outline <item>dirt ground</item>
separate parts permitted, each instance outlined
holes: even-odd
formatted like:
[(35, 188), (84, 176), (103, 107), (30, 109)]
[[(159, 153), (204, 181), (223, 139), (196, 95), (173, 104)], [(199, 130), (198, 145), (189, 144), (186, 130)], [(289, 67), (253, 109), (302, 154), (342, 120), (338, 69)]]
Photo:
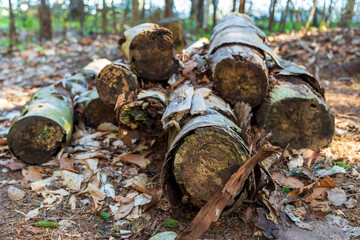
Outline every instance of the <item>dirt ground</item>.
[[(127, 151), (125, 147), (117, 141), (115, 133), (98, 131), (80, 126), (76, 127), (75, 135), (70, 145), (59, 158), (35, 168), (16, 162), (6, 146), (6, 135), (9, 128), (19, 115), (22, 107), (29, 99), (32, 93), (39, 88), (60, 79), (87, 64), (92, 59), (103, 57), (114, 60), (121, 54), (116, 47), (116, 38), (109, 37), (81, 42), (76, 39), (56, 40), (41, 47), (31, 46), (21, 52), (15, 52), (13, 56), (1, 56), (0, 63), (0, 239), (137, 239), (148, 239), (157, 233), (168, 231), (179, 232), (188, 228), (194, 212), (180, 219), (176, 227), (165, 227), (164, 220), (177, 218), (163, 197), (145, 213), (140, 206), (130, 210), (134, 217), (115, 220), (111, 207), (122, 206), (119, 202), (132, 195), (143, 196), (141, 191), (124, 187), (124, 181), (140, 176), (136, 181), (145, 181), (145, 186), (160, 190), (160, 172), (164, 151), (154, 152), (148, 149), (142, 150), (151, 162), (145, 169), (133, 164), (119, 161), (118, 156)], [(331, 213), (349, 221), (346, 225), (350, 225), (354, 228), (360, 227), (360, 181), (352, 169), (360, 172), (360, 74), (335, 76), (314, 68), (314, 62), (310, 61), (307, 51), (303, 49), (294, 35), (281, 35), (270, 38), (272, 46), (285, 58), (308, 67), (311, 72), (318, 76), (322, 87), (324, 87), (326, 100), (335, 117), (336, 131), (332, 144), (327, 148), (321, 150), (321, 154), (310, 163), (309, 169), (314, 170), (335, 165), (346, 167), (346, 173), (331, 176), (335, 183), (346, 192), (347, 199), (355, 199), (352, 207), (327, 205), (329, 211), (316, 210), (314, 206), (309, 207), (304, 219), (313, 221), (318, 220), (323, 221), (326, 215)], [(213, 223), (202, 239), (263, 239), (267, 236), (258, 227), (258, 208), (267, 208), (257, 201), (249, 200), (239, 209)], [(332, 51), (332, 58), (322, 58), (322, 54), (330, 53), (327, 46), (341, 48), (342, 44), (333, 41), (336, 36), (346, 37), (349, 33), (333, 32), (329, 41), (323, 40), (327, 32), (317, 32), (301, 39), (312, 49), (318, 48), (316, 60), (317, 65), (324, 68), (330, 64), (336, 66), (351, 60), (359, 51), (348, 51), (349, 47), (359, 49), (360, 45), (351, 45), (343, 50)], [(72, 172), (86, 176), (80, 189), (70, 188), (55, 176), (65, 158), (73, 159)], [(121, 200), (116, 201), (109, 193), (104, 199), (86, 190), (85, 184), (95, 180), (109, 186)], [(40, 179), (55, 178), (46, 188), (47, 193), (32, 190), (33, 177), (39, 173)], [(9, 200), (8, 189), (11, 185), (25, 192), (25, 197), (17, 201)], [(47, 220), (61, 224), (57, 229), (37, 227), (34, 223)], [(286, 159), (276, 166), (271, 166), (270, 171), (276, 171), (286, 164)], [(279, 193), (282, 199), (286, 198), (286, 192), (284, 187), (279, 186)], [(100, 216), (100, 212), (109, 213), (110, 217), (106, 220)], [(72, 207), (70, 199), (74, 195), (76, 207)], [(51, 192), (64, 189), (66, 194)], [(360, 37), (356, 32), (351, 39), (356, 39)], [(89, 152), (94, 154), (84, 157)], [(101, 180), (105, 174), (106, 181)], [(294, 204), (296, 210), (301, 208)], [(349, 52), (343, 55), (342, 51)], [(89, 172), (92, 176), (86, 177)], [(56, 201), (51, 201), (52, 196)]]

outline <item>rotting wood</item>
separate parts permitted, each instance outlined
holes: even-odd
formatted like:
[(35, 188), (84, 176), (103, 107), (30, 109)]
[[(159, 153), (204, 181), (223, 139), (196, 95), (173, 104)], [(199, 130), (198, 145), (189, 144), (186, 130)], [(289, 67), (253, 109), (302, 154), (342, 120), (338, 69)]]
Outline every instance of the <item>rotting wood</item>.
[(96, 84), (96, 88), (101, 99), (104, 103), (115, 105), (118, 97), (120, 94), (132, 91), (136, 91), (138, 87), (138, 81), (136, 75), (130, 70), (130, 66), (126, 63), (122, 63), (118, 61), (110, 64), (103, 68), (99, 74)]
[(253, 107), (259, 105), (264, 99), (267, 93), (268, 85), (267, 68), (265, 62), (265, 57), (263, 48), (264, 44), (265, 34), (255, 26), (252, 20), (247, 16), (242, 14), (238, 15), (233, 14), (223, 17), (214, 29), (210, 41), (209, 60), (215, 84), (215, 88), (224, 99), (232, 104), (241, 101), (248, 103)]
[(95, 60), (86, 66), (76, 74), (61, 80), (49, 86), (40, 89), (33, 94), (28, 104), (24, 106), (20, 118), (13, 125), (10, 129), (8, 135), (8, 145), (11, 152), (19, 159), (30, 164), (40, 164), (50, 160), (54, 156), (70, 141), (73, 128), (73, 97), (86, 90), (89, 82), (95, 80), (100, 68), (110, 62), (105, 59)]
[(143, 90), (137, 95), (133, 92), (120, 94), (115, 108), (117, 120), (120, 127), (120, 131), (129, 130), (136, 130), (142, 133), (148, 134), (154, 136), (162, 136), (164, 133), (161, 122), (161, 118), (165, 111), (167, 104), (167, 96), (164, 91), (153, 89)]
[[(179, 106), (187, 106), (179, 108), (179, 116), (173, 108), (172, 118), (167, 118), (164, 123), (165, 127), (169, 128), (169, 123), (179, 120), (178, 127), (182, 127), (180, 131), (176, 136), (169, 136), (171, 143), (164, 165), (162, 175), (163, 186), (165, 195), (173, 207), (178, 207), (182, 204), (191, 203), (196, 206), (202, 206), (216, 192), (223, 186), (230, 177), (249, 157), (249, 153), (246, 145), (239, 135), (241, 131), (234, 123), (234, 116), (223, 100), (212, 94), (209, 89), (200, 88), (194, 91), (187, 97), (191, 100), (184, 98), (183, 101), (187, 104), (176, 104)], [(184, 88), (190, 89), (193, 87), (184, 85)], [(179, 98), (172, 100), (181, 101)], [(187, 92), (183, 88), (181, 92)], [(185, 202), (187, 198), (191, 202)], [(171, 108), (171, 102), (168, 107)], [(188, 106), (190, 102), (190, 109)]]
[(284, 148), (289, 144), (289, 147), (297, 149), (308, 148), (317, 150), (330, 144), (334, 133), (334, 118), (329, 109), (323, 97), (318, 93), (306, 82), (298, 76), (290, 75), (275, 75), (270, 84), (271, 88), (265, 101), (261, 104), (256, 112), (256, 121), (258, 126), (263, 126), (267, 131), (272, 133), (271, 143)]
[(131, 65), (131, 69), (139, 76), (151, 81), (168, 80), (173, 73), (178, 68), (179, 64), (174, 54), (174, 45), (171, 32), (168, 29), (160, 27), (156, 24), (150, 23), (144, 23), (126, 30), (119, 42), (119, 46), (127, 61), (129, 61)]
[(90, 127), (97, 128), (101, 124), (106, 122), (111, 123), (115, 125), (117, 124), (114, 110), (114, 106), (106, 103), (101, 100), (96, 89), (95, 88), (82, 93), (78, 96), (75, 101), (75, 108), (76, 112), (80, 113), (78, 116), (84, 118), (85, 124)]

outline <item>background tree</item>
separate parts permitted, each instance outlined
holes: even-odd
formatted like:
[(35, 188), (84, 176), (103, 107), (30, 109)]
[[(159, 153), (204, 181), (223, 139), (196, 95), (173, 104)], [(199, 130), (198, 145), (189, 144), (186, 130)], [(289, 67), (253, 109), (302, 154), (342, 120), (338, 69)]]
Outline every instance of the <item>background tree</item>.
[(193, 19), (197, 17), (198, 3), (199, 0), (191, 0), (191, 8), (190, 17), (193, 18)]
[(235, 12), (236, 10), (237, 0), (233, 0), (233, 2), (232, 11)]
[(273, 27), (274, 21), (275, 8), (277, 1), (278, 0), (271, 0), (271, 3), (269, 9), (269, 20), (268, 31), (271, 32)]
[(289, 8), (290, 0), (287, 0), (286, 6), (284, 11), (282, 12), (280, 24), (280, 31), (283, 32), (284, 32), (286, 25)]
[(310, 27), (310, 24), (313, 18), (314, 14), (316, 10), (317, 4), (317, 0), (314, 0), (314, 3), (312, 8), (310, 12), (310, 14), (306, 23), (305, 27), (305, 31), (309, 29), (308, 28)]
[(9, 44), (8, 51), (10, 54), (13, 50), (14, 40), (16, 32), (15, 23), (14, 13), (13, 12), (11, 0), (9, 0), (9, 15), (10, 19), (9, 26)]
[(347, 4), (346, 5), (345, 10), (341, 17), (340, 24), (341, 27), (349, 27), (353, 14), (355, 2), (355, 0), (347, 0)]
[(211, 0), (206, 0), (206, 4), (204, 10), (204, 14), (202, 28), (206, 30), (207, 29), (208, 29), (209, 22), (210, 8)]
[(106, 2), (107, 1), (103, 0), (102, 16), (102, 33), (105, 34), (107, 33), (107, 18), (106, 13), (107, 15), (107, 9)]
[(217, 15), (216, 17), (217, 11), (217, 0), (213, 0), (213, 27), (216, 25), (217, 21)]
[(132, 24), (130, 25), (134, 26), (138, 24), (139, 16), (139, 5), (138, 0), (132, 0)]
[(198, 4), (197, 13), (197, 24), (196, 26), (198, 31), (202, 28), (203, 24), (204, 16), (204, 0), (197, 0)]
[(173, 15), (173, 0), (165, 0), (165, 10), (164, 15), (165, 19), (167, 17), (169, 17)]
[(51, 12), (50, 8), (47, 4), (45, 0), (41, 0), (41, 3), (38, 10), (39, 17), (40, 23), (40, 32), (39, 37), (41, 42), (43, 39), (47, 40), (51, 40), (52, 38), (52, 31)]
[(239, 13), (245, 13), (245, 0), (240, 0), (239, 11)]
[(332, 8), (333, 0), (330, 0), (329, 8), (328, 9), (328, 13), (325, 20), (326, 26), (329, 27), (330, 25), (331, 19), (330, 17), (332, 13)]
[(112, 0), (112, 5), (111, 3), (112, 9), (112, 21), (113, 29), (113, 33), (117, 34), (118, 32), (117, 27), (116, 12), (114, 1), (115, 0)]

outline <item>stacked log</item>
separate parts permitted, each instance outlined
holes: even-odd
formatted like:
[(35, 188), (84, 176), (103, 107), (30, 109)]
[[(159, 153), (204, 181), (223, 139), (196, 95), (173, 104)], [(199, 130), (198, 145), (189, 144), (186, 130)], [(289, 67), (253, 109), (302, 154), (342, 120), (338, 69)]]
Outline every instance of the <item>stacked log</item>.
[[(249, 157), (249, 149), (240, 136), (241, 131), (234, 122), (235, 118), (229, 106), (220, 98), (212, 94), (210, 89), (204, 88), (195, 89), (191, 86), (187, 85), (182, 85), (178, 91), (174, 91), (171, 97), (173, 100), (169, 105), (163, 118), (164, 126), (170, 128), (175, 121), (174, 127), (180, 128), (179, 132), (175, 135), (171, 141), (168, 153), (167, 153), (162, 173), (162, 180), (164, 193), (172, 206), (176, 208), (183, 204), (191, 203), (196, 206), (200, 207), (209, 200), (212, 195), (222, 188), (230, 177)], [(186, 93), (184, 98), (181, 98), (182, 93)]]
[(239, 14), (234, 14), (223, 17), (214, 28), (211, 35), (209, 53), (210, 66), (212, 70), (216, 89), (220, 96), (230, 103), (234, 104), (241, 101), (249, 104), (253, 107), (259, 105), (264, 99), (267, 93), (268, 87), (268, 76), (265, 60), (265, 56), (262, 48), (266, 36), (256, 27), (254, 23), (247, 15)]
[(170, 77), (178, 67), (178, 63), (174, 53), (174, 44), (172, 38), (172, 34), (168, 29), (160, 27), (159, 25), (151, 23), (144, 23), (126, 30), (119, 41), (120, 48), (123, 53), (126, 60), (131, 63), (131, 68), (138, 76), (151, 81), (155, 81), (168, 80)]
[(99, 59), (89, 64), (78, 73), (68, 78), (63, 79), (52, 85), (40, 89), (33, 94), (30, 101), (23, 109), (20, 117), (9, 130), (8, 137), (8, 142), (9, 148), (13, 155), (25, 162), (31, 164), (40, 164), (49, 160), (58, 153), (61, 149), (67, 145), (71, 138), (73, 127), (73, 97), (77, 94), (86, 90), (89, 82), (98, 74), (98, 70), (110, 62), (105, 59)]

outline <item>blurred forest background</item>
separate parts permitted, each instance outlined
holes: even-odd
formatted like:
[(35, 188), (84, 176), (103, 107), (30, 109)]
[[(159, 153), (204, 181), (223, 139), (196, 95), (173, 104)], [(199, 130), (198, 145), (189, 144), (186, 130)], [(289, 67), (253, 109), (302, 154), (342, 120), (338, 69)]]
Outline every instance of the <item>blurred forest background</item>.
[(294, 30), (306, 30), (310, 28), (320, 28), (351, 27), (360, 25), (359, 1), (351, 0), (307, 0), (303, 1), (285, 0), (265, 0), (259, 1), (249, 0), (123, 0), (0, 0), (0, 49), (9, 51), (26, 49), (27, 44), (45, 41), (54, 38), (64, 38), (69, 35), (93, 37), (106, 34), (117, 34), (129, 27), (144, 22), (158, 22), (164, 18), (175, 17), (182, 20), (187, 39), (195, 40), (201, 36), (209, 37), (212, 28), (218, 19), (231, 11), (244, 12), (250, 15), (261, 29), (267, 34), (278, 32), (284, 32), (288, 33)]

